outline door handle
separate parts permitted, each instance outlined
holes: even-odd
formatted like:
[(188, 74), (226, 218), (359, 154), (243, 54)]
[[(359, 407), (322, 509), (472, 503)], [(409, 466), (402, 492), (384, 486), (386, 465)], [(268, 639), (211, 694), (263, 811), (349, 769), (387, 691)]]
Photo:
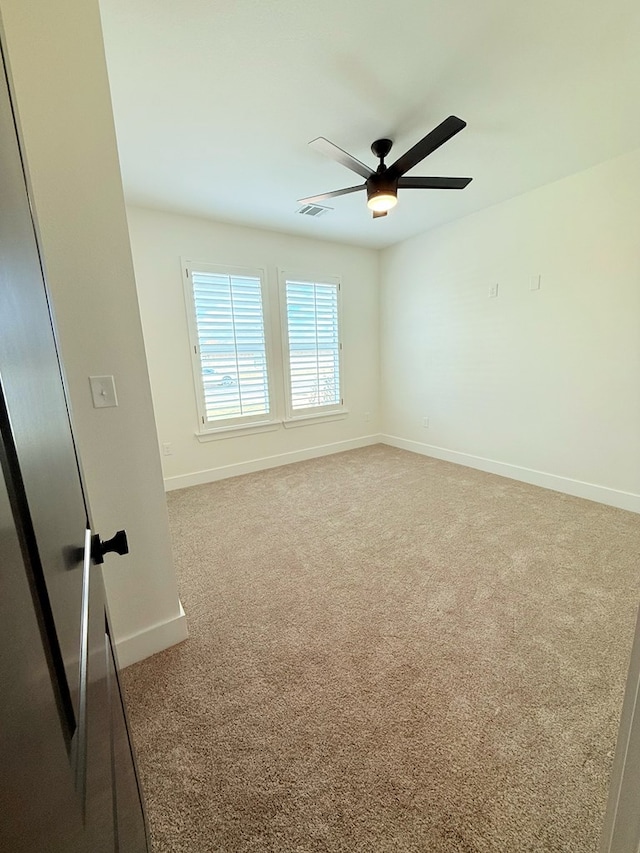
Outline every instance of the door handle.
[(92, 549), (91, 553), (93, 560), (96, 564), (103, 564), (105, 553), (113, 552), (122, 555), (129, 554), (127, 535), (125, 530), (120, 530), (110, 539), (102, 541), (97, 533), (92, 536)]

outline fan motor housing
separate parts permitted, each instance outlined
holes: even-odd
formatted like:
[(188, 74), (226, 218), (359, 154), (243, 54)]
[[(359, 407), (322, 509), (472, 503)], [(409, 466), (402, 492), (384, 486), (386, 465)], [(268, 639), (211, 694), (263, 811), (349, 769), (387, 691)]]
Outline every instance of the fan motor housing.
[(371, 199), (372, 197), (381, 193), (387, 193), (393, 195), (397, 195), (397, 191), (398, 179), (392, 177), (386, 172), (376, 173), (366, 180), (367, 200)]

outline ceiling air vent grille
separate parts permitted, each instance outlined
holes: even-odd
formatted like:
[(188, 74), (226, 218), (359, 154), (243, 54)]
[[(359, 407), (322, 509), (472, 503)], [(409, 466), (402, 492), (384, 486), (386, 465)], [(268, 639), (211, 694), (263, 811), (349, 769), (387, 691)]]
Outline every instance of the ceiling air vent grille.
[(329, 211), (333, 209), (333, 208), (326, 207), (315, 204), (306, 204), (297, 211), (299, 214), (314, 217), (318, 217), (323, 215)]

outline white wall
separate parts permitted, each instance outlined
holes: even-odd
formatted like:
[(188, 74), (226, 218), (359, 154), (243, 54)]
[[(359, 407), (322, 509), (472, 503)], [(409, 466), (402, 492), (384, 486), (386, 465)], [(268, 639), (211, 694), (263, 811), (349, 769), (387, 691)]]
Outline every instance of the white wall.
[[(186, 629), (178, 598), (171, 556), (165, 500), (156, 441), (155, 426), (127, 230), (97, 2), (89, 0), (0, 0), (0, 7), (11, 76), (48, 285), (52, 298), (76, 431), (95, 528), (106, 539), (121, 527), (127, 528), (131, 553), (127, 558), (107, 558), (104, 574), (110, 611), (121, 663), (129, 663), (185, 637)], [(114, 374), (120, 406), (96, 410), (92, 406), (88, 375)]]
[[(381, 270), (382, 431), (406, 447), (640, 511), (640, 255), (638, 238), (640, 150), (616, 159), (409, 240), (383, 252)], [(530, 291), (529, 277), (541, 275), (541, 290)], [(498, 298), (488, 298), (489, 287), (498, 282)], [(429, 417), (429, 429), (423, 427), (423, 417)]]
[[(357, 248), (148, 209), (128, 207), (128, 220), (160, 443), (171, 443), (174, 455), (162, 457), (167, 488), (175, 488), (273, 464), (280, 464), (323, 452), (345, 449), (373, 441), (379, 430), (379, 374), (378, 253), (371, 249)], [(234, 266), (263, 268), (267, 271), (270, 302), (277, 307), (277, 269), (341, 276), (345, 404), (350, 412), (344, 419), (263, 433), (201, 442), (195, 437), (198, 423), (180, 258)], [(278, 332), (278, 316), (274, 316), (271, 330)]]

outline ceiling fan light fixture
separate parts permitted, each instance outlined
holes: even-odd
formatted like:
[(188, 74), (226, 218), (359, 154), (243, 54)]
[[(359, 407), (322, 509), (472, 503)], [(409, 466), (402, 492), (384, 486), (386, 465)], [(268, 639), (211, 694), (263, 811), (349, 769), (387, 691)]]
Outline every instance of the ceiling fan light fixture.
[(467, 123), (456, 116), (451, 115), (415, 144), (391, 165), (387, 166), (385, 161), (394, 143), (388, 138), (375, 140), (371, 146), (372, 152), (380, 161), (375, 171), (322, 136), (309, 143), (317, 150), (364, 178), (365, 183), (302, 199), (298, 203), (305, 205), (315, 205), (325, 200), (366, 189), (368, 208), (373, 211), (374, 218), (385, 216), (397, 203), (397, 192), (399, 187), (405, 189), (464, 189), (472, 178), (444, 177), (421, 177), (405, 178), (406, 173), (463, 129)]
[(397, 194), (389, 190), (381, 190), (370, 195), (369, 196), (367, 202), (368, 208), (375, 212), (385, 212), (393, 208), (397, 203)]

